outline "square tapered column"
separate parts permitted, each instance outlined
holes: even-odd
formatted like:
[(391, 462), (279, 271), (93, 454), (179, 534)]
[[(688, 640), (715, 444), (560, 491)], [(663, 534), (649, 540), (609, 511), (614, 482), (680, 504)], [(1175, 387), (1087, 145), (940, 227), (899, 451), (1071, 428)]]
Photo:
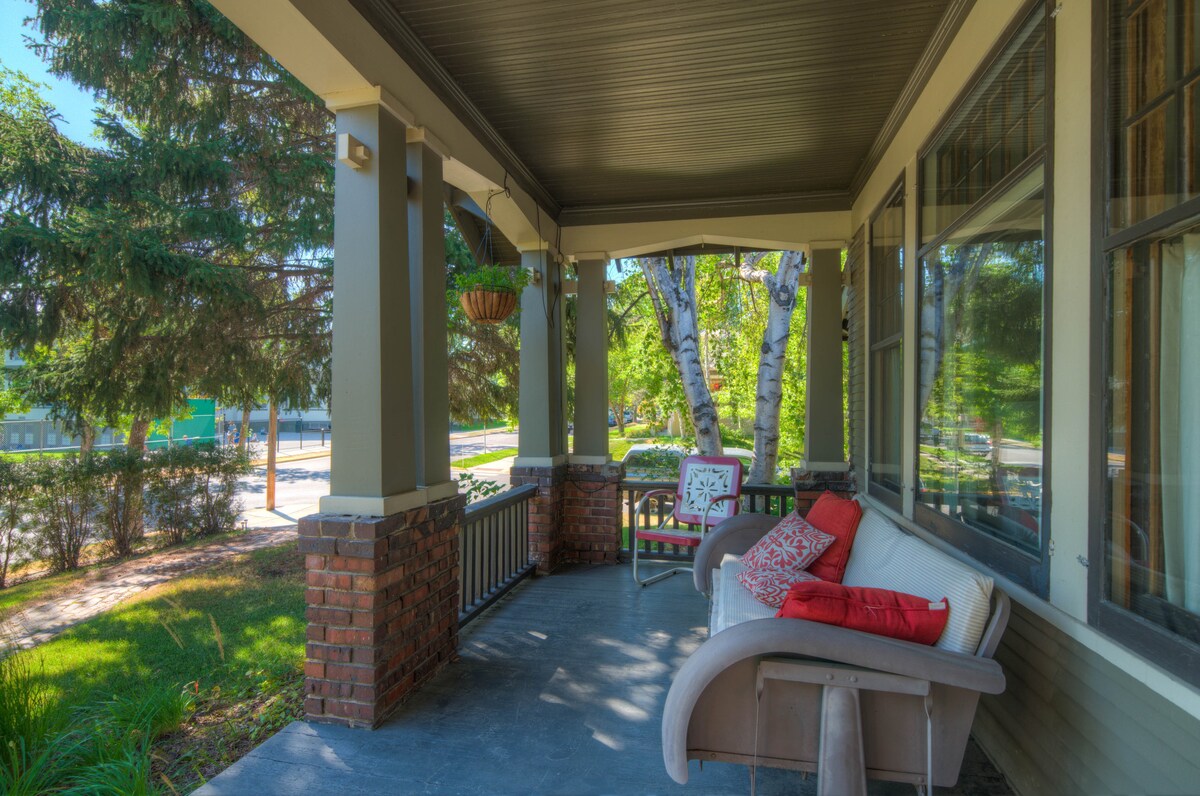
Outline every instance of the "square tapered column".
[(563, 357), (564, 296), (560, 266), (549, 259), (547, 252), (541, 249), (522, 253), (522, 265), (535, 276), (521, 293), (521, 322), (518, 456), (511, 471), (511, 485), (534, 484), (539, 488), (529, 507), (529, 553), (541, 572), (552, 572), (563, 560), (562, 529), (566, 472), (565, 397), (565, 373)]
[(570, 459), (573, 464), (603, 465), (609, 461), (608, 444), (608, 340), (605, 280), (608, 260), (602, 256), (579, 260), (578, 268), (578, 293), (576, 306), (574, 443)]
[(320, 500), (322, 513), (386, 516), (425, 502), (416, 489), (416, 462), (413, 434), (412, 351), (411, 345), (406, 140), (406, 126), (377, 103), (338, 111), (336, 129), (341, 140), (360, 160), (358, 167), (339, 161), (335, 171), (335, 252), (333, 316), (333, 378), (332, 417), (336, 435), (332, 450), (330, 494)]
[(842, 360), (841, 249), (826, 248), (813, 250), (808, 304), (809, 312), (805, 433), (805, 463), (808, 471), (845, 471)]
[(424, 129), (414, 128), (408, 131), (407, 157), (409, 185), (408, 212), (413, 370), (414, 443), (416, 448), (416, 482), (430, 501), (457, 494), (457, 485), (450, 477), (448, 376), (447, 368), (446, 261), (444, 238), (443, 171), (444, 147)]

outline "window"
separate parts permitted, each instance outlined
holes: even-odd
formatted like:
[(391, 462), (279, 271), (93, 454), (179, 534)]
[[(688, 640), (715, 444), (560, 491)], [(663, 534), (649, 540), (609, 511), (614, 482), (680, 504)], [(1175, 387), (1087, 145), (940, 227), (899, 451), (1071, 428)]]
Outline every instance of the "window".
[(1106, 204), (1107, 235), (1103, 243), (1107, 280), (1103, 320), (1104, 408), (1100, 444), (1103, 460), (1096, 463), (1104, 522), (1092, 553), (1103, 565), (1091, 567), (1093, 596), (1089, 619), (1101, 629), (1154, 656), (1156, 662), (1200, 684), (1196, 661), (1200, 656), (1200, 183), (1200, 137), (1196, 123), (1200, 90), (1200, 4), (1192, 0), (1112, 0), (1108, 18), (1108, 174)]
[(1023, 164), (1038, 153), (1046, 142), (1047, 55), (1044, 11), (1040, 8), (1025, 20), (1016, 35), (955, 112), (922, 160), (922, 245), (930, 243), (1008, 176), (1021, 169)]
[(903, 398), (903, 286), (904, 250), (904, 192), (901, 183), (872, 219), (870, 229), (869, 289), (870, 293), (869, 364), (870, 404), (869, 493), (883, 498), (897, 509), (901, 486), (901, 458)]
[(1043, 502), (1047, 478), (1043, 438), (1045, 431), (1044, 324), (1049, 268), (1046, 240), (1047, 106), (1050, 87), (1046, 6), (1040, 4), (1023, 20), (921, 156), (922, 198), (917, 307), (919, 334), (916, 344), (917, 486), (913, 518), (969, 554), (1039, 594), (1048, 591), (1048, 537)]
[(918, 447), (918, 502), (940, 514), (1018, 550), (1040, 557), (1042, 532), (1043, 330), (1045, 267), (1043, 169), (1037, 168), (992, 202), (986, 204), (921, 258), (921, 277), (918, 403), (921, 419)]
[(1133, 0), (1114, 4), (1109, 31), (1115, 55), (1109, 90), (1112, 132), (1109, 231), (1116, 232), (1148, 219), (1200, 194), (1200, 138), (1195, 134), (1200, 117), (1200, 4), (1193, 0)]
[(1108, 493), (1107, 600), (1193, 642), (1200, 643), (1200, 229), (1199, 225), (1161, 239), (1116, 250), (1110, 255), (1109, 316), (1110, 339), (1107, 462)]

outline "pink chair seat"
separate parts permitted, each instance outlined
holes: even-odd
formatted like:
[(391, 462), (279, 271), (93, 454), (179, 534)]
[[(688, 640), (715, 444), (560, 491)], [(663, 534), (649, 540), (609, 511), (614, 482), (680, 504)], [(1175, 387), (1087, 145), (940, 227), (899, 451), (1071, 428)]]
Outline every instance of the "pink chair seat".
[(694, 547), (699, 545), (702, 539), (702, 535), (696, 531), (664, 529), (647, 529), (636, 532), (636, 538), (640, 540), (653, 541), (670, 544)]

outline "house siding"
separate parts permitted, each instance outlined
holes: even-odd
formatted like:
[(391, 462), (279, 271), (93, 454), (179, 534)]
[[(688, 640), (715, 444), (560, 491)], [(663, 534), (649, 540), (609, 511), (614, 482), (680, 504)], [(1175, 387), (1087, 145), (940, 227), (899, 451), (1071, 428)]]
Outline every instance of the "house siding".
[(1200, 785), (1200, 719), (1185, 711), (1026, 608), (1014, 603), (1012, 618), (996, 656), (1007, 676), (1007, 689), (1002, 695), (982, 697), (973, 730), (978, 741), (1019, 794), (1119, 794), (1124, 793), (1197, 794)]
[(865, 300), (865, 227), (859, 226), (848, 247), (845, 268), (849, 275), (847, 310), (849, 320), (847, 366), (849, 463), (856, 483), (862, 485), (866, 483), (866, 447), (865, 332), (866, 305)]

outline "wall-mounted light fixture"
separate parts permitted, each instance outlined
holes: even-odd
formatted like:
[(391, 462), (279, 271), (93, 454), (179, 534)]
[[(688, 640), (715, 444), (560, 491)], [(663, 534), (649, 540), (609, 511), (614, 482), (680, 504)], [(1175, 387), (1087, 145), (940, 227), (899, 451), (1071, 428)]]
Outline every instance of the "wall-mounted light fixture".
[(337, 135), (337, 160), (342, 163), (356, 170), (365, 166), (370, 157), (370, 150), (355, 137), (347, 133), (342, 133)]

